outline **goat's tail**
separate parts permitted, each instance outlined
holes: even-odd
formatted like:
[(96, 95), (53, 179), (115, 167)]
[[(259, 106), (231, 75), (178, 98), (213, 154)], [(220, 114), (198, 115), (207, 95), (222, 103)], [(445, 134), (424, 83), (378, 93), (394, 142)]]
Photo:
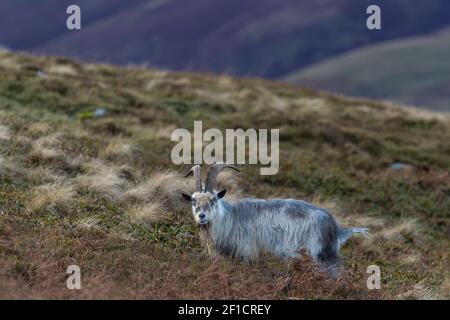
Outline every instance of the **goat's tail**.
[(342, 229), (339, 231), (338, 238), (338, 247), (341, 247), (347, 240), (353, 234), (361, 234), (366, 237), (368, 237), (370, 234), (368, 230), (368, 228), (355, 227), (351, 227), (353, 228)]

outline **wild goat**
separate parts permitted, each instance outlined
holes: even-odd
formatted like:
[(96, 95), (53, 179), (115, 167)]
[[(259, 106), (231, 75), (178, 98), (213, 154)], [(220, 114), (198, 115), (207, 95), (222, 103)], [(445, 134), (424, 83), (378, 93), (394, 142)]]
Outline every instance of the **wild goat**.
[(204, 190), (201, 181), (201, 166), (194, 165), (187, 175), (194, 174), (196, 191), (191, 195), (182, 194), (184, 198), (192, 203), (192, 211), (195, 220), (202, 230), (202, 234), (213, 253), (248, 261), (254, 260), (264, 253), (270, 253), (283, 260), (298, 257), (299, 250), (305, 249), (311, 257), (319, 263), (323, 269), (333, 275), (338, 274), (341, 263), (338, 253), (339, 249), (353, 233), (368, 234), (368, 229), (359, 227), (344, 229), (340, 228), (329, 212), (305, 201), (290, 199), (275, 199), (271, 200), (253, 199), (244, 199), (234, 202), (230, 202), (223, 200), (227, 189), (217, 192), (215, 188), (217, 176), (222, 169), (229, 168), (239, 171), (235, 166), (226, 164), (215, 164), (210, 167), (207, 176)]

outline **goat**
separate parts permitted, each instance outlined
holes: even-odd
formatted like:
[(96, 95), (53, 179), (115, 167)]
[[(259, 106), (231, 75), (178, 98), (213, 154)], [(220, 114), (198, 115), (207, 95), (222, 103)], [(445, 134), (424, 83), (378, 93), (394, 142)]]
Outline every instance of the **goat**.
[(341, 264), (341, 260), (338, 253), (339, 249), (352, 234), (358, 234), (368, 235), (368, 229), (357, 227), (342, 229), (336, 222), (330, 213), (326, 210), (304, 201), (292, 199), (277, 199), (267, 200), (246, 198), (233, 202), (229, 202), (223, 199), (226, 193), (226, 189), (218, 192), (214, 189), (216, 184), (216, 179), (221, 169), (230, 168), (239, 172), (236, 166), (227, 164), (214, 164), (208, 170), (204, 190), (202, 186), (200, 165), (193, 166), (186, 176), (194, 174), (196, 191), (191, 195), (183, 194), (184, 199), (192, 203), (192, 211), (195, 220), (201, 229), (201, 235), (209, 249), (210, 253), (221, 256), (228, 256), (238, 260), (251, 261), (256, 260), (262, 253), (270, 253), (282, 260), (298, 257), (298, 252), (303, 248), (320, 265), (323, 270), (334, 276), (338, 275)]

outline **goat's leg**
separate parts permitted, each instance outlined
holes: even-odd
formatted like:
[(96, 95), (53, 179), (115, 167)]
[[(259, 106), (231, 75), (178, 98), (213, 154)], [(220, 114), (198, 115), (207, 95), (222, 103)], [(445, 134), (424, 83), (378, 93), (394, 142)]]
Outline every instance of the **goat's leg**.
[(327, 272), (330, 276), (334, 277), (338, 276), (341, 270), (342, 262), (341, 264), (341, 259), (338, 254), (336, 249), (333, 247), (326, 247), (318, 254), (317, 259), (319, 262), (323, 271)]

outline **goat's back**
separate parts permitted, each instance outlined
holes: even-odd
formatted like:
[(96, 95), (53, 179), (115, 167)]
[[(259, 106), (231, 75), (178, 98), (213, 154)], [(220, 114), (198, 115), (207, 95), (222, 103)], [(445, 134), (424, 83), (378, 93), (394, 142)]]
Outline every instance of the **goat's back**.
[[(224, 207), (228, 216), (218, 230), (226, 240), (227, 244), (245, 251), (250, 247), (257, 251), (267, 251), (281, 257), (296, 257), (299, 249), (304, 248), (312, 255), (316, 257), (324, 251), (328, 252), (335, 251), (339, 229), (334, 219), (326, 210), (304, 201), (292, 199), (273, 199), (269, 200), (257, 199), (242, 199), (233, 203), (225, 203)], [(251, 255), (257, 255), (259, 252), (251, 252)]]

